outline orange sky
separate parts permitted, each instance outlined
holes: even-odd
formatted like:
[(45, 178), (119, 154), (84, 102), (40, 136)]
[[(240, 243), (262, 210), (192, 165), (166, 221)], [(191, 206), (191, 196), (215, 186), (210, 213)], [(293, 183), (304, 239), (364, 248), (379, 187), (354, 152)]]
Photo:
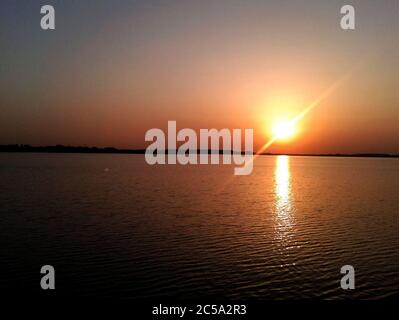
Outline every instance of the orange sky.
[(259, 149), (270, 137), (271, 128), (278, 119), (294, 117), (339, 79), (361, 63), (350, 77), (299, 122), (297, 135), (288, 143), (276, 143), (268, 152), (314, 153), (399, 152), (399, 124), (398, 55), (399, 3), (388, 1), (356, 1), (357, 30), (346, 32), (339, 28), (339, 9), (342, 1), (267, 1), (178, 1), (167, 4), (158, 1), (138, 2), (121, 1), (114, 5), (106, 1), (89, 1), (75, 5), (57, 2), (57, 30), (51, 34), (29, 26), (36, 23), (33, 5), (6, 4), (11, 7), (1, 12), (3, 36), (0, 53), (4, 70), (0, 76), (2, 114), (0, 118), (0, 144), (24, 143), (36, 145), (60, 144), (110, 146), (133, 148), (145, 148), (144, 134), (148, 129), (157, 127), (166, 128), (167, 120), (176, 120), (179, 128), (253, 128), (255, 132), (255, 147)]

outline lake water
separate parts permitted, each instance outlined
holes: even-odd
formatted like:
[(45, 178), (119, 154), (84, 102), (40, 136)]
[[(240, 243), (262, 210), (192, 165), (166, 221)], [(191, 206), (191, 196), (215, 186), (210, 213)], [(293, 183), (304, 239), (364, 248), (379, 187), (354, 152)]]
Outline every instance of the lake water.
[[(249, 176), (233, 176), (233, 166), (148, 166), (142, 155), (90, 154), (0, 154), (0, 288), (29, 294), (40, 292), (40, 267), (46, 264), (54, 265), (56, 272), (56, 295), (144, 298), (176, 297), (180, 299), (201, 298), (250, 299), (349, 298), (381, 298), (399, 292), (399, 159), (263, 156), (256, 159), (253, 173)], [(340, 288), (340, 267), (348, 264), (354, 266), (356, 273), (356, 290), (346, 292)]]

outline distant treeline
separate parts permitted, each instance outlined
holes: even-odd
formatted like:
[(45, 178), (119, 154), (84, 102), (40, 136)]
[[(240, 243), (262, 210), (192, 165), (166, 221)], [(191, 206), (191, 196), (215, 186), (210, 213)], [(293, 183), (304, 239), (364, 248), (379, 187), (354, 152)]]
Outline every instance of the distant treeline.
[[(143, 154), (147, 151), (144, 149), (120, 149), (113, 147), (106, 147), (102, 148), (98, 147), (76, 146), (66, 146), (62, 145), (48, 146), (33, 146), (21, 144), (17, 144), (15, 145), (0, 145), (0, 152), (34, 152), (57, 153), (109, 153), (132, 154)], [(223, 150), (199, 150), (187, 150), (186, 154), (190, 151), (190, 152), (215, 154), (223, 154)], [(154, 153), (167, 153), (169, 150), (154, 150)], [(224, 151), (230, 153), (238, 153), (231, 151)]]
[(107, 147), (101, 148), (97, 147), (77, 146), (66, 146), (62, 145), (48, 146), (33, 146), (22, 144), (15, 145), (0, 145), (0, 152), (34, 152), (57, 153), (120, 153), (137, 154), (141, 154), (145, 153), (145, 150), (137, 149), (138, 150), (123, 149), (119, 149), (112, 147)]
[[(289, 153), (283, 155), (296, 156), (306, 156), (327, 157), (374, 157), (379, 158), (377, 157), (384, 158), (399, 158), (399, 155), (388, 154), (384, 153), (363, 153), (343, 154), (333, 154), (335, 153), (329, 154), (305, 154)], [(266, 153), (262, 153), (262, 155), (281, 155), (283, 154)]]
[[(105, 153), (128, 154), (144, 154), (146, 150), (144, 149), (120, 149), (112, 147), (106, 147), (102, 148), (98, 147), (76, 146), (66, 146), (62, 145), (46, 146), (34, 146), (23, 144), (15, 144), (13, 145), (0, 145), (0, 152), (32, 152), (55, 153)], [(393, 158), (399, 158), (399, 155), (395, 155), (382, 153), (356, 153), (354, 154), (285, 154), (292, 156), (309, 156), (332, 157), (370, 157)], [(196, 150), (197, 153), (217, 153), (222, 154), (224, 150)], [(263, 153), (260, 155), (269, 155), (273, 156), (282, 154), (268, 153)], [(167, 150), (157, 151), (164, 154)], [(236, 153), (231, 151), (225, 151), (228, 153)]]

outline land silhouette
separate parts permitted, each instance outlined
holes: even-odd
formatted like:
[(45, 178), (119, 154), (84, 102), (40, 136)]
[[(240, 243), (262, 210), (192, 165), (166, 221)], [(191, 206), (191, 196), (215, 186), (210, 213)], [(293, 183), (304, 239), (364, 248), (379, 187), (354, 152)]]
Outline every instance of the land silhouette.
[[(40, 153), (87, 153), (110, 154), (144, 154), (147, 149), (121, 149), (113, 147), (80, 146), (67, 146), (63, 145), (43, 146), (33, 146), (26, 144), (15, 144), (11, 145), (0, 145), (0, 152)], [(399, 158), (399, 154), (379, 153), (353, 153), (349, 154), (337, 153), (327, 153), (323, 154), (311, 153), (262, 153), (259, 155), (272, 156), (278, 155), (301, 156), (335, 157), (369, 157), (392, 158)], [(204, 153), (213, 154), (217, 153), (221, 154), (226, 153), (238, 153), (231, 150), (204, 150), (196, 149), (195, 153)], [(168, 150), (158, 151), (166, 153)], [(169, 150), (173, 152), (177, 150)]]

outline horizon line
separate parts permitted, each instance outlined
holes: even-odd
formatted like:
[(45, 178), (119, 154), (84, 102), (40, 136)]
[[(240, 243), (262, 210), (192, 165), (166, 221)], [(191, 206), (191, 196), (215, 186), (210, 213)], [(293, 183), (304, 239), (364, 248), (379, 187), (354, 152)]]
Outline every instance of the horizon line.
[[(145, 154), (146, 149), (131, 149), (111, 147), (81, 146), (68, 146), (59, 144), (47, 146), (32, 146), (28, 144), (12, 144), (10, 145), (0, 145), (0, 152), (8, 152), (37, 153), (81, 153), (120, 154)], [(273, 153), (267, 152), (269, 153), (261, 153), (257, 155), (272, 156), (278, 156), (282, 155), (293, 156), (308, 156), (331, 157), (360, 157), (399, 158), (399, 154), (365, 152), (359, 153)], [(224, 150), (222, 149), (217, 150), (211, 149), (190, 149), (189, 152), (195, 151), (198, 154), (204, 153), (213, 154), (245, 154), (245, 151)], [(172, 152), (179, 153), (177, 149), (166, 149), (158, 151), (163, 153)], [(257, 152), (252, 152), (254, 156)]]

